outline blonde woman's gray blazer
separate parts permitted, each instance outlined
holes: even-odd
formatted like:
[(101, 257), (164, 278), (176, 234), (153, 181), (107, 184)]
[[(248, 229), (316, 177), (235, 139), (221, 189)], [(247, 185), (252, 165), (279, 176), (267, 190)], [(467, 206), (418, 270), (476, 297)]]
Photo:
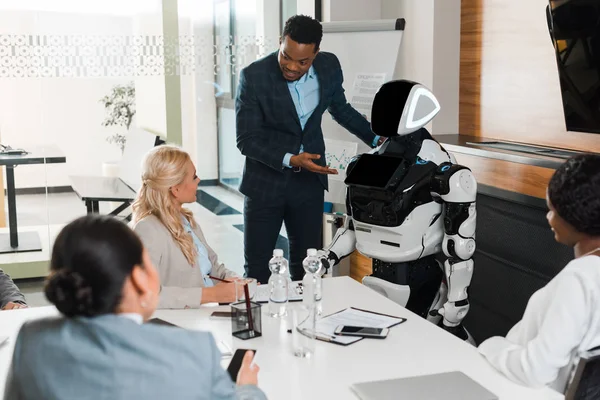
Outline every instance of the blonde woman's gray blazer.
[[(138, 234), (147, 250), (152, 261), (159, 273), (161, 282), (160, 298), (158, 308), (168, 309), (199, 308), (201, 301), (202, 291), (205, 286), (201, 270), (198, 264), (190, 265), (184, 255), (181, 249), (163, 223), (155, 215), (148, 215), (132, 226), (134, 231)], [(217, 255), (208, 244), (198, 223), (194, 229), (194, 231), (207, 250), (210, 261), (212, 265), (211, 275), (220, 278), (233, 277), (237, 276), (234, 272), (227, 269), (223, 264), (219, 263)]]

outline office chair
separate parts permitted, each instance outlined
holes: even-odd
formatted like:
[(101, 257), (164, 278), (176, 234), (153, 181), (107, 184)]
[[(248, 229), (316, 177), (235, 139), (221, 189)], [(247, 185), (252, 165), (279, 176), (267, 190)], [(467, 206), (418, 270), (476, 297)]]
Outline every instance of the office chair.
[(573, 379), (569, 385), (565, 396), (565, 400), (595, 400), (600, 399), (600, 346), (582, 354), (574, 375)]

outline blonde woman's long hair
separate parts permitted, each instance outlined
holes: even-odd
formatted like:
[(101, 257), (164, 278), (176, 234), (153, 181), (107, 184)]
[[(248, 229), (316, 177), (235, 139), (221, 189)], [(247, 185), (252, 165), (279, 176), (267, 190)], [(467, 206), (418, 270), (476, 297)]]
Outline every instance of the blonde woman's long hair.
[(187, 219), (192, 227), (196, 226), (192, 212), (180, 207), (175, 201), (170, 188), (183, 182), (186, 177), (186, 163), (191, 160), (189, 154), (176, 146), (168, 145), (162, 145), (154, 148), (147, 154), (143, 162), (142, 185), (132, 206), (133, 214), (133, 223), (135, 224), (149, 215), (153, 215), (158, 218), (171, 234), (191, 266), (196, 266), (197, 250), (191, 236), (185, 232), (182, 220), (182, 216)]

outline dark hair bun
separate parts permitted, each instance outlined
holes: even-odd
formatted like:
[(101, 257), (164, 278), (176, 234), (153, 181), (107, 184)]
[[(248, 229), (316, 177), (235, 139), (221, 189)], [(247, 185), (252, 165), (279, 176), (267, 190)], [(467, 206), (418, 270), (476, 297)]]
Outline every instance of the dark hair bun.
[(122, 300), (123, 287), (135, 266), (143, 266), (143, 247), (140, 239), (131, 228), (121, 221), (113, 217), (94, 214), (78, 218), (66, 225), (57, 236), (54, 243), (50, 265), (51, 274), (47, 281), (45, 292), (48, 299), (67, 317), (80, 316), (92, 317), (116, 312)]
[(94, 309), (94, 301), (92, 288), (86, 280), (77, 272), (63, 269), (55, 272), (48, 278), (45, 288), (45, 294), (49, 301), (55, 305), (60, 312), (69, 317), (76, 316), (91, 316), (95, 314)]

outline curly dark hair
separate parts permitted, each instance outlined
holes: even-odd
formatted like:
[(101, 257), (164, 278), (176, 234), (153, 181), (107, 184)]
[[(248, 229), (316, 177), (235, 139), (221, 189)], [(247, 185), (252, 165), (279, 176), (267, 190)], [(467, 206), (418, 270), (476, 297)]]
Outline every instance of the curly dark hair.
[(323, 29), (320, 22), (306, 15), (294, 15), (287, 20), (285, 24), (282, 36), (288, 36), (293, 40), (301, 44), (315, 44), (315, 53), (319, 48), (323, 34)]
[(574, 157), (568, 160), (556, 170), (549, 183), (548, 190), (548, 196), (551, 203), (559, 215), (579, 232), (592, 236), (600, 236), (600, 155), (587, 154)]

